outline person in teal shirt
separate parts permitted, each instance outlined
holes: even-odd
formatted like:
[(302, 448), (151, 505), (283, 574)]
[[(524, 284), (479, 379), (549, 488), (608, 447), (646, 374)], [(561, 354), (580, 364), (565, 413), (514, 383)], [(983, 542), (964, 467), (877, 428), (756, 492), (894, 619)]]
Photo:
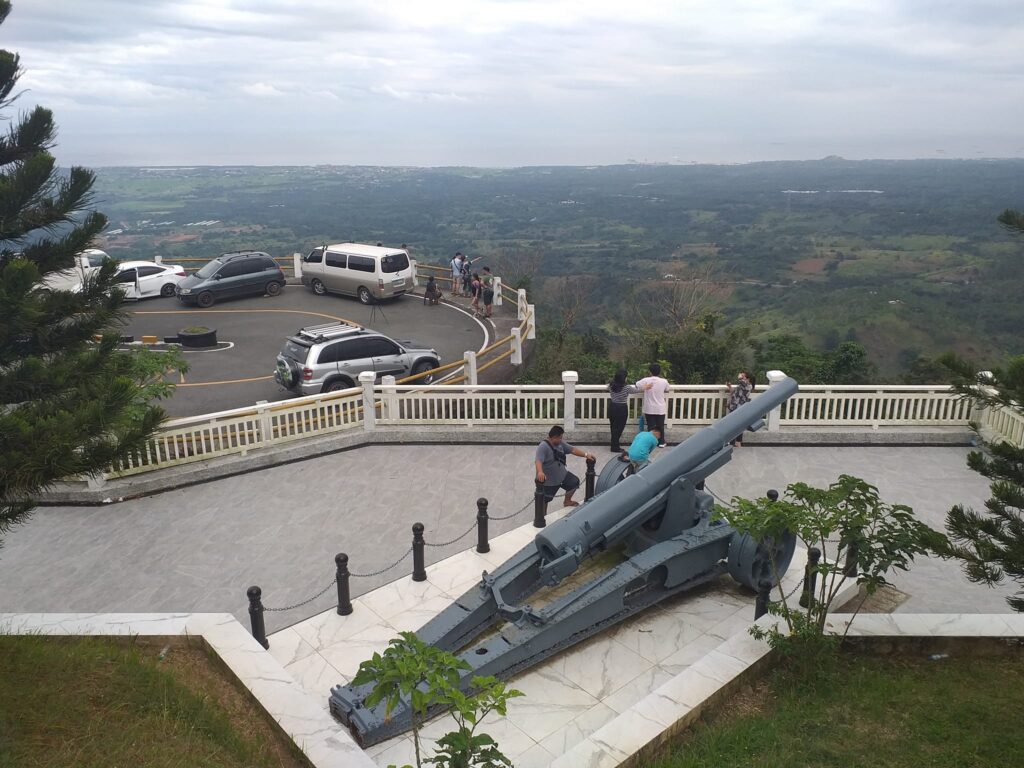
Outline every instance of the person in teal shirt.
[(642, 464), (648, 462), (652, 451), (658, 446), (661, 438), (661, 434), (659, 430), (655, 429), (639, 433), (632, 442), (628, 450), (628, 458), (635, 465)]

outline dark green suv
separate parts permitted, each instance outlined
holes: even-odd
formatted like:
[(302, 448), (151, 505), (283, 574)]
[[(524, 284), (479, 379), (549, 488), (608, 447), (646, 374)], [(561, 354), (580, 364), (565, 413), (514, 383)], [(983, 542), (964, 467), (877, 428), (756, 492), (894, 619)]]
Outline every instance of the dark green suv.
[(280, 266), (267, 253), (254, 251), (223, 254), (205, 265), (195, 273), (179, 283), (176, 289), (177, 298), (184, 303), (197, 305), (203, 308), (209, 307), (220, 299), (265, 294), (272, 296), (279, 295), (285, 284), (285, 275)]

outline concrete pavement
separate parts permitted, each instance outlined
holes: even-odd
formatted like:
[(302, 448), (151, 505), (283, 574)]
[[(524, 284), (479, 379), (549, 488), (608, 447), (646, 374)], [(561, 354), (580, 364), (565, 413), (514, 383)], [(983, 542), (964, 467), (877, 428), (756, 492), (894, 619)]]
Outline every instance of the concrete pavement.
[[(289, 464), (102, 507), (50, 507), (38, 509), (28, 523), (11, 531), (0, 554), (0, 611), (229, 611), (247, 623), (245, 589), (253, 583), (262, 586), (267, 607), (283, 607), (306, 599), (333, 581), (335, 553), (348, 552), (353, 572), (366, 573), (388, 565), (409, 548), (411, 523), (424, 522), (428, 541), (448, 541), (473, 527), (477, 497), (488, 497), (492, 517), (528, 508), (512, 520), (491, 523), (495, 534), (531, 521), (533, 447), (520, 445), (403, 446), (377, 445)], [(755, 496), (797, 480), (824, 485), (846, 472), (877, 484), (885, 501), (909, 503), (924, 522), (941, 529), (947, 509), (958, 501), (980, 507), (989, 494), (986, 480), (965, 467), (966, 448), (916, 447), (743, 447), (728, 466), (711, 476), (708, 484), (720, 497)], [(892, 581), (912, 597), (899, 608), (906, 612), (1006, 612), (1005, 595), (1014, 591), (969, 584), (956, 563), (925, 559)], [(330, 588), (320, 599), (288, 612), (267, 614), (270, 632), (329, 608), (335, 596)], [(408, 558), (399, 568), (374, 578), (352, 579), (353, 595), (359, 595), (409, 571)], [(457, 544), (426, 550), (429, 563), (472, 545), (473, 533)], [(601, 465), (609, 455), (606, 448), (593, 448)], [(573, 459), (575, 472), (583, 474), (583, 460)]]

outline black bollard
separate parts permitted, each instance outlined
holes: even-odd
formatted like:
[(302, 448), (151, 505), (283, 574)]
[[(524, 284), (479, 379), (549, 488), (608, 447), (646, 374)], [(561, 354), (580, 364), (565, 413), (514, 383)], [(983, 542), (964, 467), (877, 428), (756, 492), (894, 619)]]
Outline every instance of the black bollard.
[(337, 608), (338, 615), (348, 615), (354, 612), (350, 598), (348, 560), (348, 555), (344, 553), (340, 553), (335, 556), (336, 568), (336, 579), (338, 599)]
[(591, 458), (586, 460), (585, 489), (585, 501), (590, 500), (595, 494), (596, 472), (596, 458)]
[(856, 577), (858, 574), (858, 567), (857, 563), (858, 553), (858, 545), (855, 541), (847, 545), (846, 556), (843, 572), (844, 576), (849, 577)]
[(412, 526), (413, 538), (412, 550), (413, 554), (413, 565), (412, 580), (418, 582), (426, 581), (427, 577), (425, 569), (425, 541), (423, 536), (424, 528), (422, 523), (417, 522)]
[(758, 587), (755, 605), (755, 621), (768, 613), (768, 606), (770, 599), (770, 594), (772, 586), (771, 581), (763, 579), (758, 582)]
[(809, 607), (815, 599), (816, 589), (817, 567), (822, 555), (821, 550), (815, 547), (811, 547), (808, 551), (808, 560), (805, 570), (805, 575), (802, 593), (799, 601), (799, 605), (804, 608)]
[(251, 631), (253, 636), (265, 649), (269, 649), (269, 643), (266, 635), (264, 619), (264, 608), (261, 601), (261, 589), (257, 586), (252, 586), (247, 590), (247, 594), (249, 601), (249, 612), (251, 624)]
[(546, 512), (547, 502), (545, 497), (543, 484), (539, 481), (535, 481), (535, 502), (533, 527), (538, 528), (544, 528), (546, 525)]
[(769, 489), (766, 494), (768, 500), (774, 502), (778, 500), (779, 496), (779, 492), (774, 489)]
[(488, 501), (485, 497), (477, 500), (477, 524), (478, 540), (476, 550), (479, 553), (486, 553), (490, 551), (489, 543), (488, 520)]

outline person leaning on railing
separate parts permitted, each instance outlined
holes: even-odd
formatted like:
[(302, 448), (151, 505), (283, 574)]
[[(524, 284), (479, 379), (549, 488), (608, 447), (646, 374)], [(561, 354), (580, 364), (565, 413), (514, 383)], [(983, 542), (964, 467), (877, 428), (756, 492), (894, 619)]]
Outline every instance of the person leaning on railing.
[(619, 369), (608, 386), (609, 396), (609, 404), (608, 409), (610, 428), (610, 448), (612, 453), (620, 453), (622, 449), (620, 442), (628, 417), (628, 398), (642, 391), (639, 387), (626, 383), (627, 373), (626, 369)]

